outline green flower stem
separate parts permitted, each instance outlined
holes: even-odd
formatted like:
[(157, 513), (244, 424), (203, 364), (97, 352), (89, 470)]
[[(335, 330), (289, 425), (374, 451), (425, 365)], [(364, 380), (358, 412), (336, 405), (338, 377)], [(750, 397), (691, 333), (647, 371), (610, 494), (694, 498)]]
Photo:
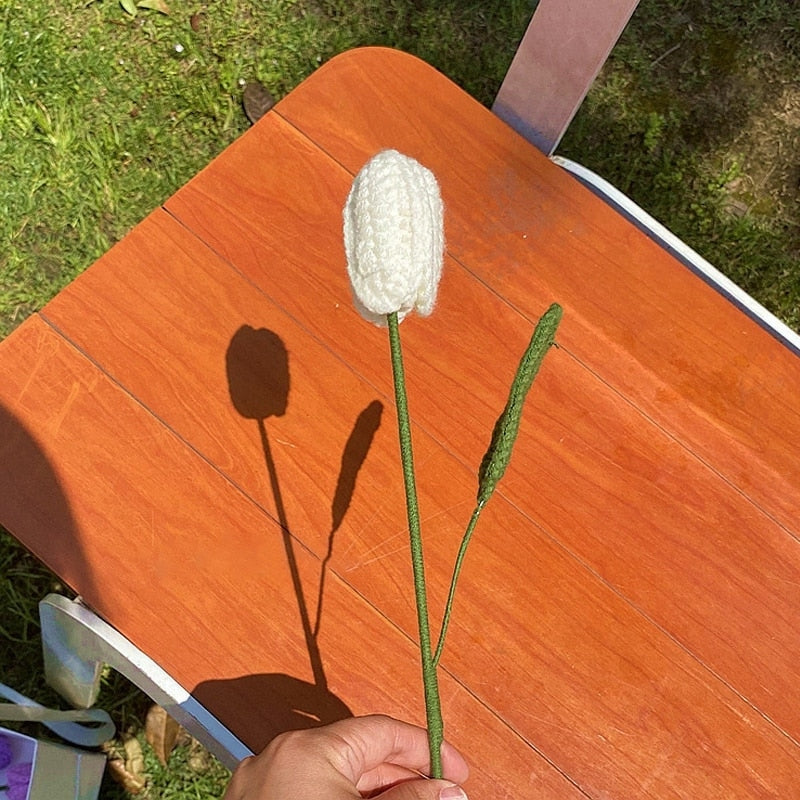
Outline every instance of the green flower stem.
[(472, 514), (462, 540), (455, 563), (448, 596), (444, 612), (441, 630), (433, 660), (437, 668), (440, 661), (450, 620), (457, 584), (465, 555), (485, 502), (481, 500), (475, 508)]
[(415, 481), (411, 437), (398, 318), (395, 312), (387, 316), (397, 412), (401, 456), (404, 479), (419, 632), (419, 636), (431, 767), (431, 778), (442, 778), (441, 748), (443, 740), (443, 726), (436, 665), (432, 652), (419, 514)]
[(525, 399), (549, 349), (554, 344), (555, 334), (562, 316), (562, 307), (554, 302), (542, 316), (537, 325), (513, 380), (506, 406), (497, 421), (489, 448), (482, 461), (479, 471), (479, 485), (476, 505), (462, 540), (455, 564), (441, 629), (434, 657), (434, 665), (438, 666), (442, 653), (452, 610), (456, 588), (466, 551), (483, 508), (493, 493), (510, 460), (513, 447), (517, 437)]

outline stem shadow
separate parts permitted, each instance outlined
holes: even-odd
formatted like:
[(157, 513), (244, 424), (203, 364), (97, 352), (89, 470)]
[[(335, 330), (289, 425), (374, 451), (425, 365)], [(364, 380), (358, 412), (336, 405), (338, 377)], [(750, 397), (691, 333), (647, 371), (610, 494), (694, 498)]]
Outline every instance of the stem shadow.
[(254, 701), (262, 710), (257, 740), (248, 744), (258, 750), (275, 735), (285, 730), (313, 727), (352, 715), (349, 708), (329, 690), (318, 641), (321, 627), (325, 579), (333, 552), (335, 535), (342, 523), (350, 506), (359, 473), (380, 424), (383, 407), (379, 401), (372, 401), (359, 415), (344, 448), (331, 511), (332, 518), (326, 553), (321, 563), (316, 615), (313, 623), (304, 591), (284, 499), (269, 437), (267, 419), (287, 414), (291, 384), (288, 352), (281, 338), (271, 330), (244, 325), (234, 334), (226, 353), (226, 370), (231, 401), (237, 412), (245, 418), (255, 420), (269, 481), (314, 680), (313, 684), (284, 674), (252, 675), (229, 681), (209, 681), (196, 690), (198, 697), (213, 691), (217, 703), (222, 700), (227, 707), (244, 709)]

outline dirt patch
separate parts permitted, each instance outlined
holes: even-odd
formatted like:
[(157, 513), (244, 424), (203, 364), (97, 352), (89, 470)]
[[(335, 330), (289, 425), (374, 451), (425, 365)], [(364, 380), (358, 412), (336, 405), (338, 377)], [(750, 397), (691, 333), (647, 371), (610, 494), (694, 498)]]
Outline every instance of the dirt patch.
[(731, 212), (740, 215), (747, 213), (765, 217), (793, 231), (796, 245), (800, 248), (800, 219), (797, 214), (800, 207), (800, 86), (786, 84), (777, 95), (769, 99), (747, 118), (747, 122), (731, 140), (727, 149), (727, 156), (737, 160), (740, 165), (740, 173), (729, 185)]

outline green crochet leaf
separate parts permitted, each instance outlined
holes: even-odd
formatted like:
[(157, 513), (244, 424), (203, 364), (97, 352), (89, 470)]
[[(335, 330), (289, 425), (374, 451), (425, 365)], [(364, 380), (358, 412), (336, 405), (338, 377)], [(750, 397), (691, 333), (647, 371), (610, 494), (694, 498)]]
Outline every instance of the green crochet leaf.
[(542, 316), (535, 329), (527, 349), (521, 360), (511, 387), (508, 400), (504, 410), (496, 422), (489, 447), (482, 460), (479, 470), (478, 504), (483, 505), (490, 498), (509, 463), (513, 446), (518, 434), (525, 399), (538, 372), (545, 355), (554, 342), (556, 332), (562, 316), (562, 307), (554, 302)]

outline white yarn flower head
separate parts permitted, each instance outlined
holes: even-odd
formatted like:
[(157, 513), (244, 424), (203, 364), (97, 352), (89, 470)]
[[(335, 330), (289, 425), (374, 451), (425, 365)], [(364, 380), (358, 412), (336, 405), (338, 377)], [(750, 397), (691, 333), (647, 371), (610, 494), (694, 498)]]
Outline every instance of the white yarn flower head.
[(348, 272), (356, 307), (364, 318), (378, 325), (386, 325), (386, 315), (396, 312), (400, 321), (412, 310), (424, 316), (432, 313), (442, 269), (444, 249), (443, 208), (438, 184), (432, 172), (413, 159), (394, 150), (385, 150), (374, 156), (356, 176), (344, 208), (344, 241)]

